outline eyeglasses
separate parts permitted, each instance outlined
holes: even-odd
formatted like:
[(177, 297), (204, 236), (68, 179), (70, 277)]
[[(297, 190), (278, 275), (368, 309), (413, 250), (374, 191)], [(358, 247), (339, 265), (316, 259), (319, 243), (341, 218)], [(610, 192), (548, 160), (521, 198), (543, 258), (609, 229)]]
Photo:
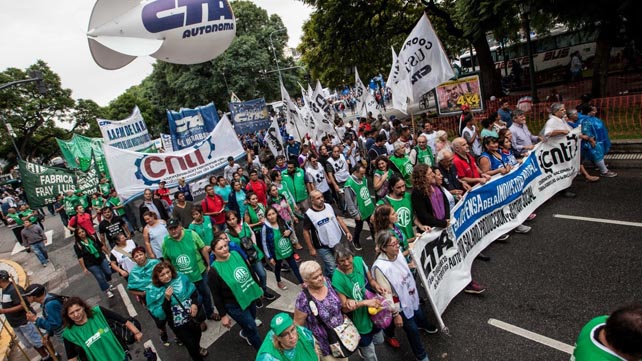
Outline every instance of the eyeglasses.
[(386, 247), (398, 247), (400, 246), (399, 242), (392, 242), (388, 243)]

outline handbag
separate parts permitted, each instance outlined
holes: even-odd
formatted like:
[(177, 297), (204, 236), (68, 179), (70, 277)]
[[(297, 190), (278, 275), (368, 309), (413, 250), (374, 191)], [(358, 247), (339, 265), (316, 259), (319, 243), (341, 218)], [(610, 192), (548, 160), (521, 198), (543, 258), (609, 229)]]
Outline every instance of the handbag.
[[(198, 326), (201, 323), (195, 318), (198, 317), (198, 313), (196, 317), (191, 316), (191, 311), (187, 308), (191, 308), (192, 302), (190, 298), (186, 299), (185, 301), (181, 302), (175, 294), (172, 294), (172, 297), (177, 301), (177, 305), (171, 305), (172, 315), (173, 321), (175, 326), (182, 326), (190, 322)], [(200, 312), (200, 307), (198, 312)]]
[[(107, 320), (110, 328), (114, 334), (121, 344), (126, 348), (127, 345), (131, 345), (136, 342), (134, 333), (133, 333), (126, 327), (125, 323), (122, 323), (115, 320)], [(126, 320), (134, 324), (138, 330), (142, 332), (142, 327), (140, 322), (135, 318), (131, 317)]]
[(373, 323), (377, 328), (384, 329), (388, 327), (391, 323), (393, 318), (391, 308), (392, 310), (392, 305), (390, 304), (390, 300), (367, 289), (366, 289), (365, 293), (366, 299), (377, 299), (381, 303), (383, 307), (379, 309), (377, 313), (373, 314), (369, 313), (370, 318)]
[(310, 308), (313, 314), (319, 321), (326, 331), (328, 341), (333, 357), (338, 358), (347, 358), (357, 349), (361, 337), (359, 333), (351, 319), (345, 315), (343, 315), (343, 323), (335, 327), (328, 326), (318, 313), (318, 308), (307, 288), (304, 291), (306, 295)]
[(247, 255), (247, 259), (250, 264), (255, 264), (258, 260), (258, 253), (255, 247), (254, 248), (254, 243), (250, 237), (245, 237), (245, 236), (240, 238), (240, 241), (241, 247), (246, 254)]

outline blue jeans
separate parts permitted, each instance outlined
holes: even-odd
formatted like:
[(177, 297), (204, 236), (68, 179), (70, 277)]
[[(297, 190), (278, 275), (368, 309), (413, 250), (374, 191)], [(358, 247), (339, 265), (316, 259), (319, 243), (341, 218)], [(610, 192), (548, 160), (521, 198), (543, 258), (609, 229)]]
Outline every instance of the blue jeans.
[(275, 277), (277, 281), (277, 282), (281, 282), (281, 273), (282, 261), (286, 261), (290, 267), (291, 271), (293, 272), (299, 283), (299, 284), (303, 284), (303, 280), (300, 274), (298, 266), (292, 254), (291, 256), (283, 260), (275, 260), (276, 262), (274, 269)]
[(259, 279), (260, 285), (264, 292), (267, 292), (266, 277), (266, 271), (261, 261), (258, 261), (251, 265), (255, 273)]
[(318, 254), (321, 258), (323, 265), (323, 272), (325, 276), (331, 279), (336, 266), (334, 254), (332, 249), (326, 248), (320, 248), (316, 250)]
[(200, 296), (203, 303), (205, 309), (206, 317), (212, 316), (214, 312), (214, 308), (211, 293), (207, 283), (208, 276), (207, 271), (203, 271), (202, 277), (200, 281), (194, 282), (194, 284)]
[(49, 262), (48, 255), (48, 254), (45, 247), (45, 243), (46, 242), (42, 241), (40, 242), (34, 243), (30, 245), (31, 250), (34, 252), (41, 264), (45, 265)]
[(359, 342), (359, 349), (360, 349), (364, 359), (367, 361), (376, 361), (378, 360), (375, 349), (375, 344), (380, 344), (384, 342), (382, 330), (375, 327), (373, 327), (372, 331), (367, 334), (360, 334), (361, 338)]
[(419, 326), (426, 329), (430, 328), (430, 325), (423, 311), (420, 306), (417, 310), (414, 310), (414, 316), (408, 319), (403, 312), (400, 312), (403, 320), (403, 327), (414, 354), (417, 360), (427, 360), (427, 354), (423, 345), (418, 327)]
[(236, 321), (242, 329), (243, 336), (247, 337), (254, 349), (257, 350), (261, 347), (262, 342), (259, 336), (257, 327), (255, 322), (256, 316), (256, 309), (255, 304), (253, 301), (247, 308), (246, 310), (242, 310), (239, 305), (227, 304), (225, 306), (226, 310), (230, 317)]
[(112, 270), (110, 267), (109, 263), (105, 257), (100, 265), (96, 265), (88, 266), (87, 268), (92, 274), (95, 278), (100, 288), (104, 293), (109, 287), (108, 283), (111, 279)]

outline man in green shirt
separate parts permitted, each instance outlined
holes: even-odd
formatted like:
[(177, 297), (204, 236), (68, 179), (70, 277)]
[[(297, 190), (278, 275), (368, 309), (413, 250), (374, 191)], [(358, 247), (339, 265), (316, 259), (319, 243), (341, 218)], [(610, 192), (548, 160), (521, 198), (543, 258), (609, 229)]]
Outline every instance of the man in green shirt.
[(571, 361), (601, 361), (638, 360), (642, 359), (642, 304), (637, 303), (621, 307), (610, 315), (597, 317), (587, 323), (582, 329), (578, 337)]
[(305, 173), (302, 169), (298, 167), (298, 161), (294, 159), (288, 162), (286, 170), (282, 171), (282, 182), (292, 193), (295, 199), (297, 205), (302, 212), (304, 212), (309, 208), (307, 188), (305, 184)]
[(344, 184), (344, 193), (346, 208), (346, 216), (355, 219), (355, 227), (353, 235), (353, 243), (356, 250), (361, 250), (360, 237), (364, 222), (367, 222), (371, 233), (375, 234), (373, 225), (370, 221), (370, 217), (374, 212), (375, 206), (368, 188), (367, 178), (365, 176), (367, 168), (360, 164), (353, 167), (353, 173)]
[(80, 199), (77, 195), (76, 196), (72, 190), (68, 190), (70, 191), (67, 191), (65, 196), (63, 200), (63, 203), (65, 211), (69, 218), (70, 218), (75, 215), (76, 215), (76, 213), (75, 209), (78, 204), (80, 204)]
[(393, 155), (389, 158), (394, 167), (393, 170), (396, 170), (403, 178), (406, 184), (406, 188), (408, 189), (412, 188), (412, 183), (411, 178), (413, 169), (413, 165), (405, 151), (405, 144), (398, 141), (394, 143), (394, 151)]
[(211, 266), (203, 260), (209, 260), (210, 247), (205, 245), (200, 236), (195, 232), (188, 229), (184, 229), (179, 219), (175, 218), (171, 218), (167, 223), (167, 229), (169, 234), (165, 237), (162, 247), (162, 252), (163, 258), (173, 264), (177, 271), (184, 274), (195, 286), (198, 291), (203, 303), (207, 317), (210, 319), (221, 319), (214, 311), (211, 293), (207, 281), (207, 274)]
[(419, 164), (425, 164), (431, 167), (435, 164), (434, 160), (434, 156), (431, 149), (428, 145), (427, 139), (424, 135), (420, 135), (417, 139), (417, 145), (410, 151), (409, 158), (410, 161), (413, 166)]

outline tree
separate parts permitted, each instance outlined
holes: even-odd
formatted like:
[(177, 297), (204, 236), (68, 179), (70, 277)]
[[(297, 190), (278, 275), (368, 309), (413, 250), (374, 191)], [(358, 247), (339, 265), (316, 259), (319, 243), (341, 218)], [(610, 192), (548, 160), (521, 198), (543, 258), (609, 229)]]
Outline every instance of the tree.
[(119, 120), (124, 119), (130, 116), (137, 105), (150, 134), (157, 136), (162, 132), (167, 133), (168, 127), (166, 119), (165, 110), (159, 107), (150, 99), (150, 95), (147, 91), (145, 85), (137, 85), (129, 88), (122, 94), (110, 102), (106, 109), (104, 118), (111, 120)]
[[(71, 90), (62, 88), (59, 76), (41, 59), (26, 69), (9, 68), (0, 74), (0, 84), (30, 78), (29, 73), (36, 70), (41, 71), (47, 90), (46, 94), (41, 94), (34, 83), (23, 84), (0, 91), (0, 111), (6, 122), (11, 124), (16, 136), (15, 140), (20, 153), (27, 160), (39, 157), (47, 159), (53, 155), (49, 146), (53, 142), (53, 138), (64, 134), (57, 125), (57, 122), (66, 123), (72, 123), (75, 102), (71, 97)], [(9, 136), (3, 136), (0, 144), (3, 154), (13, 153)], [(16, 157), (9, 157), (10, 164), (16, 162)]]
[[(177, 110), (182, 107), (193, 107), (206, 104), (213, 101), (218, 109), (225, 110), (230, 99), (231, 92), (235, 92), (243, 100), (265, 97), (268, 101), (281, 98), (277, 73), (267, 73), (276, 68), (273, 54), (270, 48), (270, 33), (274, 44), (277, 58), (281, 68), (294, 66), (292, 59), (284, 59), (283, 50), (288, 38), (286, 32), (274, 32), (284, 27), (282, 20), (276, 15), (268, 16), (267, 12), (248, 1), (235, 1), (230, 3), (236, 16), (236, 37), (228, 49), (217, 58), (200, 64), (188, 65), (181, 65), (157, 62), (152, 73), (142, 84), (143, 93), (148, 96), (154, 106), (160, 109), (172, 109)], [(293, 90), (297, 81), (303, 79), (302, 72), (283, 71), (284, 83)]]

